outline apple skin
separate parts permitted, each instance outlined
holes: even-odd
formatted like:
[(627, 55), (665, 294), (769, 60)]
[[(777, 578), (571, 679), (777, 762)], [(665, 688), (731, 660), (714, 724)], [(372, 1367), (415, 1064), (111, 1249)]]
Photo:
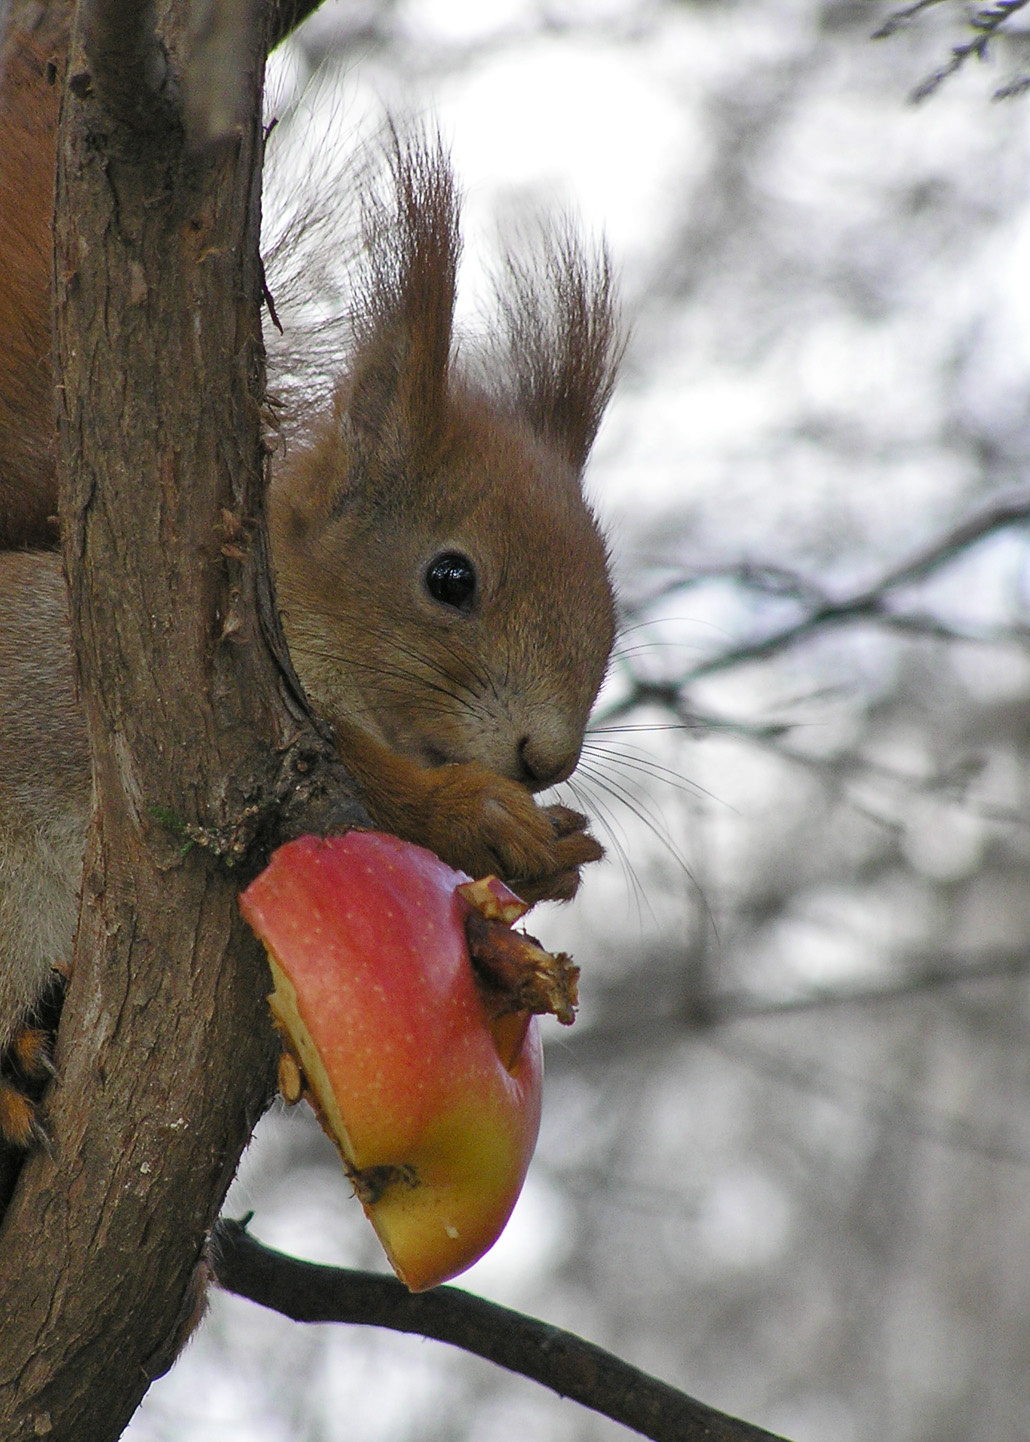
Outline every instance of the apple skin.
[(355, 1188), (395, 1270), (413, 1292), (452, 1278), (484, 1254), (502, 1231), (521, 1189), (539, 1129), (543, 1067), (537, 1020), (527, 1013), (492, 1017), (469, 961), (464, 928), (469, 907), (456, 888), (469, 880), (426, 850), (382, 833), (353, 831), (339, 838), (303, 837), (276, 850), (268, 867), (240, 897), (241, 911), (267, 948), (276, 988), (269, 1001), (299, 1063), (321, 1121), (337, 1144)]

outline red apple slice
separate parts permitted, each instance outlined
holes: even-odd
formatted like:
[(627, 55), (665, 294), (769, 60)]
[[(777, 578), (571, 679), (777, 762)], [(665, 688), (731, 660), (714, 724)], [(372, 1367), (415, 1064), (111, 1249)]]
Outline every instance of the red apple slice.
[[(457, 889), (470, 880), (421, 848), (381, 833), (353, 831), (339, 838), (304, 837), (277, 850), (269, 866), (239, 898), (243, 914), (267, 948), (275, 986), (269, 1003), (303, 1076), (286, 1072), (284, 1092), (306, 1090), (334, 1142), (395, 1271), (413, 1291), (430, 1287), (459, 1273), (480, 1257), (500, 1235), (521, 1188), (538, 1132), (542, 1085), (542, 1054), (535, 1017), (506, 1004), (495, 982), (480, 983), (470, 963), (464, 927), (472, 905)], [(489, 881), (493, 902), (510, 915), (522, 904), (500, 882)]]

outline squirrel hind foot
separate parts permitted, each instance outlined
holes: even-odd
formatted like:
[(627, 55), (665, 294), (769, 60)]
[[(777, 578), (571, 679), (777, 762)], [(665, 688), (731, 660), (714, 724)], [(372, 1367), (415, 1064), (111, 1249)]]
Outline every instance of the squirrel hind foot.
[(39, 1105), (46, 1085), (56, 1074), (50, 1055), (53, 1034), (36, 1026), (25, 1026), (16, 1033), (0, 1057), (0, 1143), (21, 1150), (29, 1150), (41, 1145), (47, 1151), (50, 1147), (49, 1137), (38, 1116)]
[(30, 1081), (44, 1081), (55, 1076), (56, 1072), (50, 1057), (51, 1033), (37, 1026), (27, 1025), (17, 1032), (10, 1043), (7, 1053), (0, 1061), (0, 1077), (7, 1069), (12, 1069), (20, 1076)]
[(39, 1001), (31, 1018), (18, 1028), (0, 1053), (0, 1145), (22, 1151), (40, 1146), (49, 1151), (49, 1138), (39, 1118), (39, 1106), (48, 1083), (56, 1075), (51, 1056), (64, 994), (64, 978), (56, 974), (53, 982)]
[(45, 1133), (37, 1117), (37, 1101), (26, 1095), (16, 1082), (0, 1076), (0, 1142), (24, 1151), (44, 1142)]
[[(4, 1075), (11, 1050), (6, 1050), (0, 1060), (0, 1221), (5, 1214), (13, 1196), (24, 1162), (35, 1152), (41, 1150), (53, 1157), (53, 1150), (50, 1137), (39, 1118), (39, 1107), (43, 1086), (38, 1076), (27, 1082)], [(11, 1046), (17, 1045), (18, 1037)]]

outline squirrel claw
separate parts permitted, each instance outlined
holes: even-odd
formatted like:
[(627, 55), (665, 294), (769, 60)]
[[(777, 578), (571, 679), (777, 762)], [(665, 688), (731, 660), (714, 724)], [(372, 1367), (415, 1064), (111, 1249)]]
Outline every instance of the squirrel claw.
[(55, 1160), (55, 1151), (50, 1135), (37, 1116), (33, 1113), (30, 1132), (30, 1144), (43, 1150), (51, 1160)]
[(580, 871), (582, 866), (601, 859), (605, 853), (602, 847), (586, 830), (587, 818), (580, 813), (561, 805), (554, 805), (543, 809), (543, 813), (552, 826), (556, 840), (551, 866), (546, 871), (512, 879), (510, 885), (530, 906), (541, 900), (568, 901), (575, 896), (581, 882)]
[(561, 804), (554, 804), (544, 809), (557, 837), (561, 839), (576, 833), (582, 833), (588, 824), (587, 818), (583, 814)]
[[(587, 819), (581, 814), (560, 804), (541, 809), (528, 795), (508, 793), (511, 799), (499, 814), (504, 816), (504, 825), (491, 837), (491, 849), (500, 863), (499, 873), (529, 906), (541, 900), (569, 901), (579, 888), (581, 866), (603, 857), (603, 847), (586, 831)], [(499, 791), (494, 800), (502, 798)]]

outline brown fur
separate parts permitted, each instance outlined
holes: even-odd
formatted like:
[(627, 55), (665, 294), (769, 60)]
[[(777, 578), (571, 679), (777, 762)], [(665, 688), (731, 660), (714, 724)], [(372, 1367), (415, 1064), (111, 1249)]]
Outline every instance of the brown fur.
[(43, 42), (17, 32), (0, 58), (0, 161), (0, 345), (0, 547), (55, 544), (56, 479), (53, 467), (53, 393), (50, 363), (50, 227), (54, 182), (54, 137), (59, 99), (58, 85), (48, 82), (49, 51)]
[(66, 594), (57, 555), (26, 553), (0, 554), (0, 1048), (9, 1042), (16, 1025), (48, 985), (52, 970), (70, 963), (89, 798), (89, 757), (74, 688), (66, 614)]
[[(531, 899), (571, 896), (583, 864), (602, 854), (576, 812), (538, 806), (532, 794), (572, 773), (613, 640), (614, 609), (604, 541), (581, 492), (580, 473), (611, 387), (617, 352), (607, 267), (588, 260), (566, 234), (543, 244), (537, 280), (526, 267), (509, 267), (501, 330), (508, 335), (490, 370), (459, 367), (452, 329), (458, 249), (458, 209), (447, 159), (433, 144), (394, 142), (388, 155), (390, 199), (368, 199), (365, 208), (365, 269), (354, 306), (353, 338), (331, 401), (277, 467), (269, 499), (272, 548), (286, 632), (298, 675), (326, 720), (376, 822), (475, 874), (499, 873)], [(0, 554), (0, 1043), (70, 948), (89, 786), (86, 747), (72, 688), (62, 582), (55, 556)], [(39, 517), (53, 512), (48, 388), (38, 314), (46, 297), (46, 222), (37, 206), (29, 230), (9, 223), (11, 172), (0, 169), (0, 329), (0, 512), (0, 535), (8, 545), (40, 542)], [(53, 120), (39, 52), (30, 45), (11, 57), (0, 109), (40, 174), (52, 168)], [(426, 568), (446, 552), (469, 558), (478, 580), (473, 603), (462, 608), (433, 597)]]

